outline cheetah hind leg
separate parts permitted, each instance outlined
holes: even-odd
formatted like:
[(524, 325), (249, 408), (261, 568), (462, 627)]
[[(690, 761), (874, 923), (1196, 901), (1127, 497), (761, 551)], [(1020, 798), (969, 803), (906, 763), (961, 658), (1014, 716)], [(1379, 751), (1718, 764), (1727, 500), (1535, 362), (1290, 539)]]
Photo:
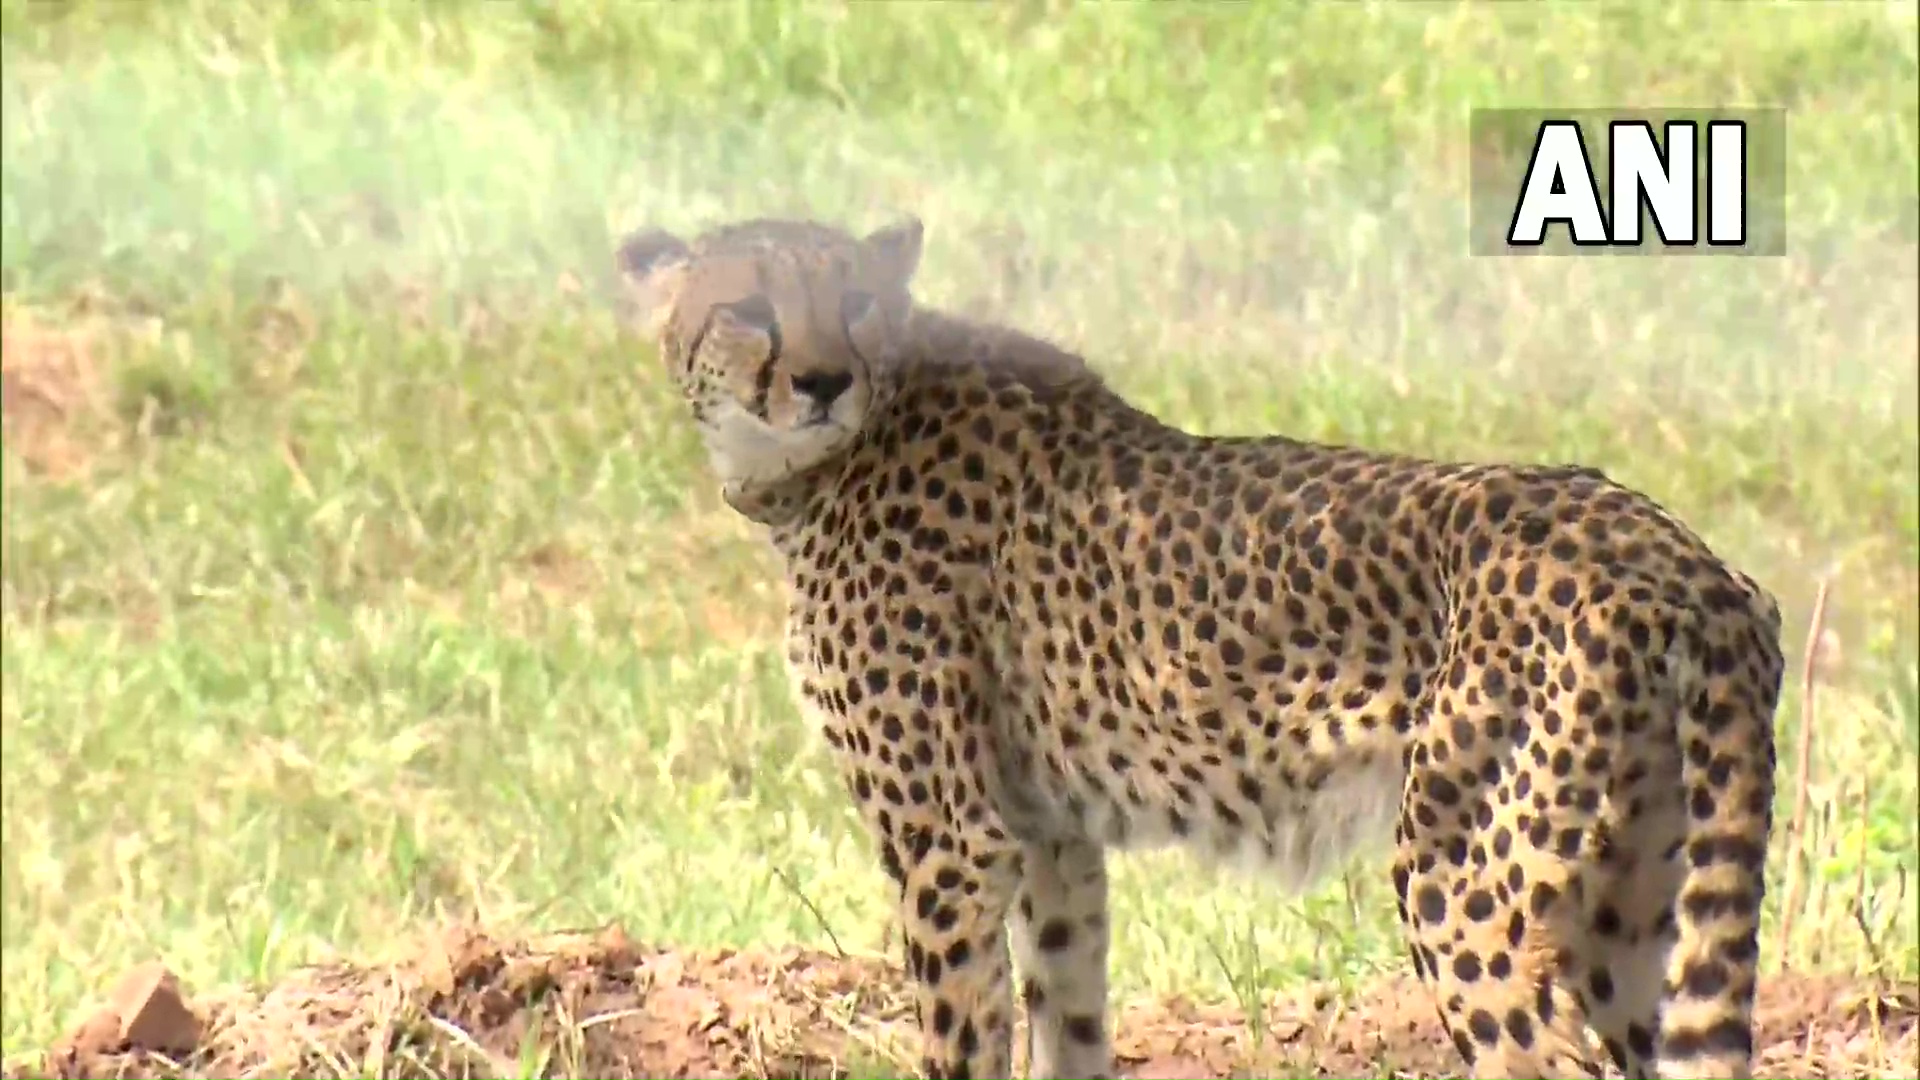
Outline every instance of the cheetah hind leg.
[[(1586, 931), (1582, 898), (1589, 884), (1581, 852), (1560, 847), (1585, 833), (1596, 815), (1575, 803), (1547, 804), (1544, 809), (1524, 798), (1524, 787), (1546, 781), (1527, 776), (1531, 762), (1508, 742), (1482, 738), (1471, 748), (1446, 739), (1456, 720), (1484, 732), (1504, 704), (1442, 690), (1425, 737), (1412, 754), (1397, 839), (1394, 881), (1416, 973), (1434, 995), (1443, 1024), (1474, 1077), (1492, 1080), (1503, 1078), (1595, 1078), (1603, 1075), (1589, 1038), (1585, 997), (1575, 982)], [(1504, 786), (1509, 794), (1499, 820), (1492, 815), (1496, 792)], [(1516, 804), (1534, 811), (1530, 820), (1504, 818)], [(1499, 716), (1500, 726), (1514, 731), (1517, 717)]]
[(1617, 1066), (1628, 1080), (1651, 1080), (1661, 1075), (1656, 1059), (1666, 972), (1677, 939), (1672, 913), (1684, 878), (1677, 842), (1683, 835), (1685, 823), (1677, 804), (1678, 780), (1658, 771), (1645, 786), (1650, 789), (1662, 783), (1676, 805), (1662, 807), (1654, 790), (1645, 793), (1649, 805), (1657, 808), (1639, 821), (1628, 823), (1603, 859), (1604, 887), (1593, 899), (1586, 914), (1593, 944), (1575, 978), (1591, 1011), (1591, 1023)]

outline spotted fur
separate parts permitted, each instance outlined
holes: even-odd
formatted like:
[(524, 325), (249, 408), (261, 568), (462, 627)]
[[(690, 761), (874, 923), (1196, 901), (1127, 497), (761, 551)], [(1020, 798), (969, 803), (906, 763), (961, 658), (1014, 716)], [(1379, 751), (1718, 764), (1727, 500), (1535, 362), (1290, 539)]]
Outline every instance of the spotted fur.
[(1443, 463), (1280, 437), (1195, 437), (1132, 407), (1076, 357), (1032, 337), (916, 307), (909, 292), (923, 233), (912, 220), (860, 239), (819, 224), (758, 220), (683, 242), (656, 231), (630, 237), (621, 260), (657, 319), (659, 350), (708, 446), (730, 504), (765, 527), (788, 568), (789, 658), (799, 700), (821, 728), (896, 886), (931, 1078), (1009, 1076), (1017, 963), (1034, 1076), (1109, 1076), (1107, 849), (1174, 843), (1305, 885), (1366, 843), (1394, 839), (1393, 884), (1412, 957), (1461, 1056), (1478, 1077), (1597, 1076), (1588, 1030), (1628, 1076), (1746, 1077), (1782, 662), (1776, 602), (1651, 500), (1586, 467)]

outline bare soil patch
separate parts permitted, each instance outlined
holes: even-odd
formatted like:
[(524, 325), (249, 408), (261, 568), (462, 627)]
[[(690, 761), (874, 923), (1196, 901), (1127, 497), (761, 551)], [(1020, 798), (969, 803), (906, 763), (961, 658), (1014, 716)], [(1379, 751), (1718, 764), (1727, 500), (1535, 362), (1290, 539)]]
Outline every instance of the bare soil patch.
[[(304, 969), (265, 991), (188, 999), (159, 964), (131, 971), (97, 1012), (40, 1060), (8, 1067), (4, 1077), (526, 1077), (827, 1078), (899, 1070), (914, 1057), (911, 1011), (899, 970), (882, 960), (794, 949), (700, 952), (642, 947), (616, 929), (516, 942), (457, 927), (433, 938), (412, 956), (385, 966), (338, 964)], [(1427, 1078), (1457, 1077), (1457, 1064), (1422, 992), (1408, 981), (1393, 980), (1355, 996), (1313, 995), (1268, 1009), (1256, 1034), (1240, 1008), (1176, 1000), (1138, 1003), (1119, 1012), (1116, 1046), (1124, 1074), (1145, 1078), (1223, 1078), (1253, 1075)], [(1848, 977), (1788, 975), (1764, 983), (1758, 1012), (1759, 1076), (1780, 1078), (1913, 1076), (1920, 1071), (1920, 986)]]

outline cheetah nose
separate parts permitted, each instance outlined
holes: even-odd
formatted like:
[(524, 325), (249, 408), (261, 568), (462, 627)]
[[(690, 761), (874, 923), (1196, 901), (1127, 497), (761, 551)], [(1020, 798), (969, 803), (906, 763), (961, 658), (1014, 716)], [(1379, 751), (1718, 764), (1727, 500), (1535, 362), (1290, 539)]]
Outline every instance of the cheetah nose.
[(794, 375), (792, 385), (795, 392), (812, 400), (817, 410), (823, 414), (853, 385), (852, 373), (818, 371)]

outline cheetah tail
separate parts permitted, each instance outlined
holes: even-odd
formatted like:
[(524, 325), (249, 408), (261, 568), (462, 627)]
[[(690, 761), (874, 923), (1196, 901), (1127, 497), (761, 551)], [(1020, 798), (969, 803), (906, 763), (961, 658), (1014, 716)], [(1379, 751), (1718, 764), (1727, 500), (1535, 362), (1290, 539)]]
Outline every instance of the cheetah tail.
[(1690, 824), (1685, 850), (1686, 868), (1674, 910), (1677, 938), (1668, 961), (1658, 1057), (1661, 1077), (1748, 1078), (1753, 1048), (1751, 1013), (1758, 971), (1759, 919), (1765, 888), (1764, 870), (1771, 828), (1775, 758), (1773, 721), (1782, 671), (1776, 614), (1769, 632), (1763, 619), (1750, 624), (1750, 638), (1736, 643), (1692, 628), (1677, 724), (1681, 778)]

